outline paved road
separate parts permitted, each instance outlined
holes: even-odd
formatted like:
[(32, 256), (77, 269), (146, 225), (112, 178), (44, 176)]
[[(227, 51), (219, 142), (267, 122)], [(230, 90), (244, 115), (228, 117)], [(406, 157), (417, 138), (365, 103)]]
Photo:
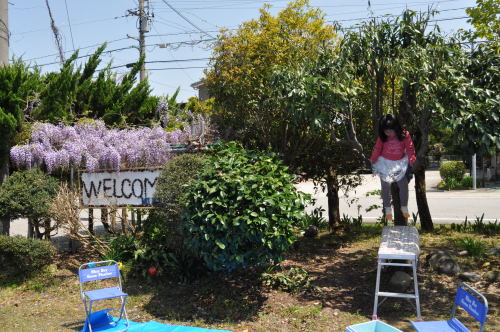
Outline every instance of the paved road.
[[(441, 223), (464, 222), (466, 215), (470, 221), (484, 214), (484, 221), (500, 220), (500, 190), (486, 189), (451, 191), (440, 191), (435, 188), (440, 180), (439, 171), (430, 170), (426, 172), (427, 195), (429, 206), (434, 223)], [(363, 184), (348, 194), (341, 193), (340, 213), (352, 216), (362, 215), (364, 221), (373, 222), (381, 216), (379, 208), (366, 213), (365, 209), (374, 204), (381, 205), (381, 198), (374, 196), (366, 197), (366, 193), (380, 188), (379, 178), (372, 175), (363, 175)], [(11, 223), (11, 235), (17, 234), (26, 235), (27, 231), (27, 220), (20, 219)], [(417, 212), (415, 196), (414, 181), (410, 182), (409, 207), (410, 212)], [(321, 205), (326, 211), (327, 203), (326, 193), (320, 192), (313, 195), (317, 200), (317, 206)], [(314, 190), (312, 182), (298, 183), (298, 190), (313, 194)], [(82, 211), (81, 218), (86, 219), (88, 211)], [(95, 218), (98, 219), (98, 213), (95, 213)], [(96, 228), (101, 224), (96, 222)]]
[[(464, 222), (466, 215), (469, 221), (479, 217), (484, 213), (484, 220), (493, 221), (497, 219), (500, 221), (500, 190), (482, 188), (475, 190), (465, 190), (443, 191), (437, 190), (436, 187), (440, 180), (439, 172), (436, 170), (427, 170), (426, 174), (427, 198), (430, 210), (434, 223), (441, 223)], [(340, 213), (352, 216), (358, 216), (358, 205), (360, 206), (359, 213), (363, 216), (363, 220), (370, 221), (374, 221), (381, 216), (380, 208), (366, 213), (365, 209), (374, 204), (381, 205), (382, 201), (380, 197), (374, 196), (366, 197), (366, 193), (380, 188), (379, 178), (373, 175), (363, 175), (363, 183), (354, 191), (347, 193), (341, 193)], [(317, 204), (326, 209), (327, 205), (326, 193), (321, 192), (314, 194), (313, 184), (309, 182), (298, 184), (299, 189), (305, 192), (313, 194), (315, 199), (317, 199)], [(410, 182), (409, 195), (409, 208), (410, 212), (418, 213), (416, 202), (414, 184), (414, 180)], [(354, 198), (354, 202), (350, 203)]]

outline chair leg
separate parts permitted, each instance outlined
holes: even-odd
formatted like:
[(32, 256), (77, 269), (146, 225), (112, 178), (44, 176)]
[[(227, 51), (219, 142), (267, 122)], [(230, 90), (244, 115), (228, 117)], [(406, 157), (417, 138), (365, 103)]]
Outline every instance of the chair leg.
[(91, 299), (89, 302), (89, 306), (88, 319), (89, 332), (92, 332), (92, 328), (90, 320), (90, 316), (92, 312), (92, 306), (93, 302)]
[(377, 320), (378, 298), (380, 284), (380, 280), (381, 268), (382, 259), (378, 259), (377, 269), (376, 284), (375, 294), (374, 301), (374, 306), (373, 311), (372, 320)]
[(125, 318), (127, 323), (126, 328), (123, 330), (121, 331), (127, 331), (129, 326), (129, 322), (128, 315), (126, 311), (125, 304), (126, 306), (127, 297), (125, 296), (121, 296), (123, 297), (120, 297), (122, 304), (120, 311), (120, 315), (118, 320), (115, 322), (118, 323), (122, 318), (123, 314), (125, 314)]
[(86, 317), (86, 320), (84, 322), (84, 327), (85, 329), (85, 324), (88, 324), (91, 332), (90, 324), (90, 320), (89, 309), (88, 309), (86, 297), (84, 297), (82, 302), (83, 302), (84, 309)]

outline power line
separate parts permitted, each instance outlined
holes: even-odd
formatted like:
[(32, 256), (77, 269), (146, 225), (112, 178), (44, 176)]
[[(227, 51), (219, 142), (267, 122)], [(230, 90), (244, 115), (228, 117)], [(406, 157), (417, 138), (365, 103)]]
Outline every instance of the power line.
[[(77, 50), (89, 49), (88, 48), (98, 47), (105, 43), (109, 44), (115, 42), (130, 39), (125, 37), (126, 38), (122, 38), (109, 41), (106, 41), (102, 43), (91, 45), (83, 47), (81, 47)], [(58, 55), (58, 53), (54, 53), (56, 54), (53, 54), (42, 56), (26, 59), (23, 61), (28, 61), (40, 59), (54, 56)], [(65, 51), (64, 53), (75, 52), (73, 51)]]
[[(135, 46), (127, 46), (129, 47), (125, 47), (111, 50), (105, 51), (102, 52), (102, 54), (110, 53), (129, 49), (136, 48)], [(60, 62), (50, 62), (52, 63), (48, 63), (31, 66), (32, 67), (36, 67), (34, 66), (41, 67), (51, 65), (59, 63)], [(76, 57), (75, 59), (79, 59), (89, 57), (93, 54), (88, 54), (90, 55), (85, 55)]]
[(68, 22), (70, 32), (71, 40), (74, 52), (75, 48), (73, 36), (72, 32), (71, 21), (69, 15), (68, 7), (67, 4), (67, 0), (63, 0), (65, 1), (65, 6)]
[[(85, 21), (78, 23), (73, 23), (73, 26), (77, 26), (81, 25), (92, 24), (94, 23), (107, 21), (114, 20), (121, 18), (124, 18), (129, 16), (127, 13), (126, 15), (118, 16), (111, 18), (99, 19), (87, 21)], [(37, 32), (44, 31), (48, 30), (45, 28), (41, 28), (43, 29), (39, 29), (26, 31), (14, 33), (16, 35), (22, 35)], [(60, 27), (66, 27), (66, 25), (60, 25)]]
[(155, 71), (172, 70), (177, 70), (194, 69), (204, 69), (208, 67), (204, 66), (194, 66), (192, 67), (177, 67), (159, 68), (151, 68), (147, 70), (150, 71)]
[[(374, 18), (393, 17), (400, 16), (400, 14), (382, 14), (382, 15), (366, 17), (356, 18), (349, 19), (335, 20), (329, 21), (332, 22), (332, 21), (339, 22), (343, 22), (352, 21), (369, 19)], [(448, 9), (442, 10), (438, 10), (438, 13), (450, 11), (460, 10), (468, 8), (469, 7), (461, 7), (459, 8)], [(348, 13), (343, 13), (346, 14)]]
[[(260, 9), (263, 7), (243, 7), (236, 5), (239, 3), (226, 3), (226, 4), (201, 7), (179, 7), (180, 10), (229, 10), (252, 9)], [(400, 7), (411, 5), (428, 5), (444, 3), (450, 2), (454, 2), (457, 0), (444, 0), (440, 1), (424, 1), (416, 2), (394, 3), (390, 3), (390, 5), (400, 5)], [(340, 5), (323, 5), (319, 8), (334, 8), (365, 7), (369, 7), (365, 4), (344, 4)], [(374, 7), (388, 5), (383, 3), (378, 4), (372, 4), (369, 8)], [(272, 8), (277, 9), (281, 9), (288, 8), (285, 6), (274, 6)], [(184, 0), (182, 3), (183, 4), (187, 3)], [(252, 0), (248, 3), (254, 3)], [(203, 3), (207, 3), (207, 1), (203, 1)], [(160, 7), (160, 9), (166, 9), (161, 7)], [(264, 2), (269, 2), (268, 0)]]
[(168, 3), (167, 1), (163, 0), (161, 1), (163, 2), (172, 10), (187, 22), (199, 31), (207, 35), (212, 38), (216, 38), (214, 37), (200, 28), (192, 22), (181, 13)]
[[(206, 58), (201, 58), (183, 59), (165, 60), (158, 60), (150, 61), (146, 61), (146, 63), (170, 63), (179, 62), (194, 61), (198, 61), (207, 60), (211, 59), (208, 57), (204, 57)], [(125, 66), (134, 65), (132, 64), (134, 63), (130, 64), (125, 65)]]

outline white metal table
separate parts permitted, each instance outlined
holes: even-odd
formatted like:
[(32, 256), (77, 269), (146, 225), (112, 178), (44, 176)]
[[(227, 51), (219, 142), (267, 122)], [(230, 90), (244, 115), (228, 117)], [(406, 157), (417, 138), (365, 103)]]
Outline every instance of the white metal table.
[[(377, 319), (377, 310), (379, 305), (378, 296), (385, 297), (380, 304), (388, 297), (393, 297), (411, 299), (415, 299), (417, 315), (418, 320), (421, 320), (420, 304), (419, 297), (417, 275), (417, 271), (418, 259), (420, 250), (419, 245), (419, 235), (417, 229), (411, 226), (387, 226), (383, 228), (381, 243), (378, 253), (378, 259), (376, 285), (373, 314), (371, 319)], [(385, 292), (380, 292), (380, 278), (382, 266), (399, 266), (412, 267), (414, 283), (414, 294), (407, 293)]]

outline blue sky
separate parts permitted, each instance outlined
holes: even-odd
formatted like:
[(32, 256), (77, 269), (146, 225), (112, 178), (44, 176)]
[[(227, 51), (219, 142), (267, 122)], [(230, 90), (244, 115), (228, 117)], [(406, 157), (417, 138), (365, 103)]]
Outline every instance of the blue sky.
[[(167, 1), (178, 13), (174, 11), (162, 0), (149, 1), (150, 12), (154, 14), (146, 40), (147, 50), (147, 61), (170, 61), (147, 64), (149, 80), (155, 95), (170, 95), (180, 86), (179, 102), (197, 94), (190, 85), (203, 77), (203, 68), (206, 68), (211, 52), (210, 40), (223, 27), (233, 29), (243, 22), (259, 16), (259, 10), (265, 2), (272, 4), (271, 12), (275, 13), (286, 6), (288, 0), (269, 0), (265, 1), (251, 0), (173, 0)], [(107, 41), (107, 50), (111, 51), (102, 57), (104, 63), (112, 62), (113, 66), (119, 66), (136, 61), (138, 57), (137, 42), (126, 35), (137, 36), (137, 18), (127, 14), (127, 9), (136, 9), (138, 5), (136, 0), (49, 0), (55, 23), (60, 32), (66, 57), (69, 57), (74, 49), (80, 49), (79, 56), (92, 54), (99, 45)], [(59, 59), (45, 0), (9, 0), (10, 56), (14, 55), (41, 65), (44, 71), (57, 71)], [(466, 16), (464, 8), (474, 6), (475, 0), (414, 0), (410, 1), (392, 0), (371, 0), (372, 11), (375, 15), (398, 14), (406, 7), (416, 10), (424, 10), (431, 5), (441, 11), (436, 17), (444, 31), (449, 32), (462, 28), (468, 29), (470, 26), (463, 17)], [(367, 7), (367, 0), (310, 0), (311, 6), (322, 8), (328, 21), (338, 20), (345, 26), (350, 26), (371, 15)], [(113, 69), (120, 75), (129, 70), (124, 67)]]

